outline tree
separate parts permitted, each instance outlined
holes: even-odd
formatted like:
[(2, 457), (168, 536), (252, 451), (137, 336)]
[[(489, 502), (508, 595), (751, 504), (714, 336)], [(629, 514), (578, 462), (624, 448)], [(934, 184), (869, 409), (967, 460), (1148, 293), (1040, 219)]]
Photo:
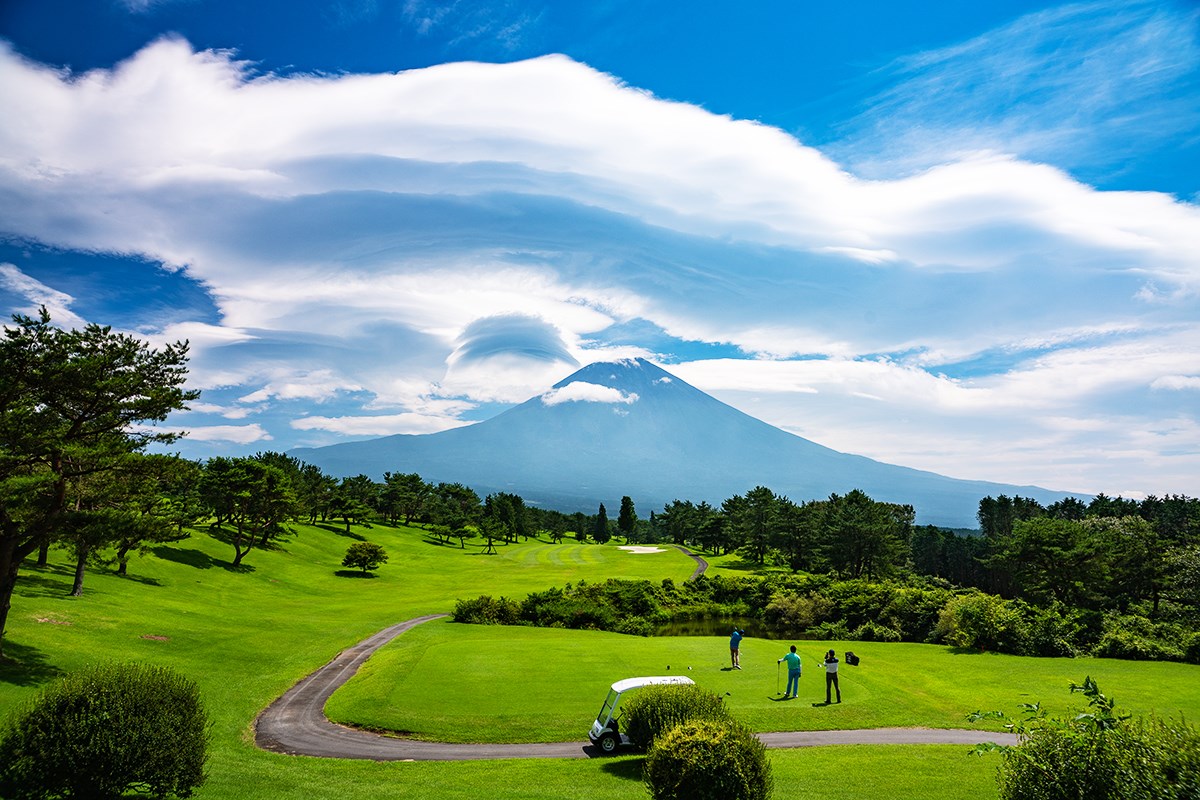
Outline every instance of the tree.
[(633, 500), (628, 496), (622, 496), (617, 525), (618, 529), (628, 543), (630, 535), (633, 535), (638, 520)]
[(188, 344), (180, 341), (158, 350), (130, 335), (113, 333), (109, 327), (92, 324), (81, 330), (65, 330), (51, 326), (49, 313), (43, 308), (38, 319), (16, 314), (0, 342), (0, 494), (0, 656), (11, 600), (23, 559), (59, 534), (70, 496), (70, 485), (83, 477), (111, 470), (128, 454), (141, 451), (151, 443), (170, 443), (181, 434), (155, 430), (152, 426), (200, 395), (185, 389)]
[(485, 517), (478, 523), (479, 534), (484, 538), (486, 546), (483, 554), (497, 554), (494, 544), (496, 540), (504, 538), (504, 531), (502, 526), (494, 517)]
[(315, 524), (318, 518), (324, 520), (328, 518), (330, 504), (338, 486), (337, 479), (323, 473), (319, 466), (303, 463), (296, 479), (295, 488), (300, 511), (308, 516), (309, 524)]
[(201, 484), (201, 494), (210, 508), (222, 510), (224, 521), (233, 526), (232, 542), (235, 552), (233, 567), (240, 566), (245, 556), (256, 546), (266, 546), (270, 539), (286, 533), (285, 523), (294, 518), (298, 509), (291, 485), (282, 469), (250, 458), (234, 458), (216, 457), (207, 462)]
[(1123, 614), (1131, 603), (1141, 600), (1150, 600), (1153, 614), (1157, 614), (1167, 571), (1167, 553), (1154, 526), (1137, 515), (1116, 518), (1088, 517), (1081, 523), (1091, 540), (1089, 549), (1099, 554), (1107, 568), (1102, 592), (1095, 586), (1092, 591), (1103, 596), (1108, 603), (1115, 603)]
[(360, 568), (363, 575), (367, 575), (369, 570), (374, 570), (387, 561), (388, 557), (385, 550), (380, 545), (368, 542), (356, 542), (348, 548), (342, 562), (343, 566)]
[(434, 488), (430, 516), (433, 523), (444, 525), (454, 530), (472, 523), (479, 518), (481, 507), (479, 496), (475, 491), (460, 483), (440, 483)]
[(115, 547), (119, 574), (127, 574), (128, 552), (151, 543), (169, 541), (177, 537), (174, 523), (169, 515), (174, 509), (160, 491), (159, 476), (169, 476), (170, 470), (180, 459), (169, 456), (156, 456), (133, 453), (120, 459), (112, 469), (91, 473), (72, 482), (69, 488), (69, 504), (61, 522), (58, 539), (75, 557), (75, 574), (71, 595), (82, 596), (85, 570), (88, 562), (107, 563), (115, 559), (103, 557), (103, 550)]
[(427, 505), (433, 494), (433, 488), (416, 473), (405, 474), (384, 472), (384, 487), (380, 493), (381, 508), (391, 521), (395, 521), (402, 515), (405, 525), (410, 525), (414, 518), (419, 518), (426, 510)]
[(874, 501), (861, 490), (856, 489), (843, 496), (832, 494), (826, 504), (826, 523), (827, 530), (826, 557), (830, 565), (840, 573), (852, 578), (864, 577), (870, 580), (890, 572), (907, 556), (908, 537), (914, 515), (912, 507)]
[(820, 503), (811, 502), (798, 505), (783, 497), (780, 502), (780, 523), (773, 538), (774, 545), (783, 555), (793, 571), (807, 570), (814, 571), (818, 560), (818, 543), (824, 529), (824, 509)]
[(356, 476), (344, 478), (334, 492), (329, 505), (330, 516), (343, 519), (347, 535), (351, 532), (351, 523), (362, 524), (370, 527), (368, 520), (378, 499), (378, 487), (367, 475), (361, 474)]
[(1100, 589), (1107, 584), (1108, 570), (1098, 539), (1083, 523), (1070, 520), (1039, 517), (1030, 520), (1015, 522), (1012, 532), (996, 555), (1013, 573), (1019, 594), (1036, 603), (1046, 603), (1056, 600), (1069, 606), (1095, 606), (1101, 595)]
[(592, 532), (593, 539), (599, 544), (606, 544), (611, 538), (611, 532), (609, 528), (609, 523), (605, 506), (601, 502)]
[(516, 494), (500, 492), (488, 496), (485, 500), (483, 512), (484, 516), (495, 520), (502, 532), (503, 539), (508, 542), (515, 542), (519, 536), (528, 539), (529, 531), (528, 513), (523, 498)]
[(765, 486), (758, 486), (743, 497), (736, 496), (725, 501), (723, 508), (730, 522), (732, 536), (748, 558), (758, 564), (764, 563), (768, 547), (781, 525), (781, 498)]

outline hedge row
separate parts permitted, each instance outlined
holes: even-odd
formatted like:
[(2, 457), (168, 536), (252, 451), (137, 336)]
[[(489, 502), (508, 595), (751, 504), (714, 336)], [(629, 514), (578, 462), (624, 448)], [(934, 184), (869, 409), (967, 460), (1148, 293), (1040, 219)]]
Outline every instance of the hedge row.
[(1200, 662), (1200, 633), (1184, 621), (1154, 620), (1132, 613), (1098, 612), (1071, 608), (1060, 604), (1042, 607), (973, 590), (958, 590), (936, 579), (881, 582), (834, 579), (828, 576), (797, 575), (762, 579), (703, 576), (683, 584), (612, 579), (598, 583), (581, 582), (530, 594), (522, 600), (485, 596), (457, 601), (453, 619), (460, 622), (603, 630), (636, 635), (651, 635), (659, 626), (675, 620), (756, 617), (781, 636), (804, 634), (830, 640), (893, 641), (941, 643), (969, 649), (1038, 656), (1097, 656), (1130, 659)]

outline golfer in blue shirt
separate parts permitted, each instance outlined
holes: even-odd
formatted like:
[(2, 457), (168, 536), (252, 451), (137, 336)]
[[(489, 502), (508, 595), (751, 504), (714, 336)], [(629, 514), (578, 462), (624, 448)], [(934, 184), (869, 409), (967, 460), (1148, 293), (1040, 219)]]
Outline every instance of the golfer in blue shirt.
[(732, 633), (730, 640), (730, 647), (732, 668), (740, 670), (740, 642), (744, 636), (744, 630), (735, 628)]

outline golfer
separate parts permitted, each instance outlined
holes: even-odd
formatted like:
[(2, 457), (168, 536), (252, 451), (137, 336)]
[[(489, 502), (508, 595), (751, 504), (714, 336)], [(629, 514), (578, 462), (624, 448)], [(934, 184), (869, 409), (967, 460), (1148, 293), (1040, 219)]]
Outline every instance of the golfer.
[(731, 665), (733, 669), (741, 670), (740, 663), (740, 642), (744, 636), (745, 631), (734, 627), (730, 640)]
[(796, 645), (791, 645), (790, 652), (776, 662), (778, 663), (786, 661), (789, 665), (787, 689), (784, 694), (784, 699), (793, 698), (798, 697), (798, 684), (802, 671), (801, 659), (797, 652)]
[(826, 671), (826, 705), (831, 704), (831, 689), (836, 690), (837, 703), (841, 703), (840, 688), (838, 681), (838, 667), (839, 663), (834, 650), (830, 649), (826, 655), (823, 664)]

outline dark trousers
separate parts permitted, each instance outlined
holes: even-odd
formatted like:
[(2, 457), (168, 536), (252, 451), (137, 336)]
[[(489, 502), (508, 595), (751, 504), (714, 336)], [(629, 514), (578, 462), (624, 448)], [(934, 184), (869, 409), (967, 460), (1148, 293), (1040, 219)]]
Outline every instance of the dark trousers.
[(838, 674), (835, 672), (826, 672), (826, 702), (828, 705), (831, 701), (831, 689), (836, 690), (837, 703), (841, 701), (840, 690), (838, 680)]

